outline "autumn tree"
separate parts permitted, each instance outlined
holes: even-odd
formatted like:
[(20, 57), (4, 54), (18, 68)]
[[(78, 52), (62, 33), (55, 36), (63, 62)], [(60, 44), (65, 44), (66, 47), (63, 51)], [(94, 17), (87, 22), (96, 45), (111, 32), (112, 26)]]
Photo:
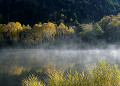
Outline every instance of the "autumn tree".
[(24, 26), (26, 25), (22, 25), (23, 29), (23, 30), (28, 29), (32, 29), (32, 27), (28, 24), (29, 25)]
[(54, 24), (50, 22), (48, 23), (44, 23), (43, 25), (41, 24), (35, 24), (33, 27), (33, 29), (25, 29), (20, 33), (21, 37), (21, 41), (26, 44), (30, 45), (33, 44), (46, 42), (46, 40), (51, 41), (55, 40), (54, 39), (54, 37), (56, 33), (56, 28), (55, 24)]
[(109, 22), (113, 16), (113, 15), (109, 16), (106, 16), (102, 18), (99, 22), (99, 24), (104, 30), (106, 26)]
[(89, 24), (81, 24), (82, 31), (79, 33), (83, 40), (89, 41), (93, 39), (93, 35), (94, 35), (92, 31), (93, 31), (93, 24), (91, 23)]
[(68, 34), (75, 34), (75, 32), (73, 28), (71, 26), (68, 31)]
[(33, 29), (40, 29), (42, 25), (43, 24), (35, 24), (33, 27)]
[(56, 27), (54, 23), (48, 22), (50, 23), (44, 23), (41, 27), (40, 29), (42, 34), (43, 38), (49, 40), (54, 40), (54, 37), (56, 33)]
[(69, 27), (65, 26), (62, 22), (57, 28), (57, 35), (65, 37), (63, 36), (67, 34), (68, 34), (69, 29), (67, 28)]
[(6, 35), (5, 36), (14, 42), (16, 42), (20, 39), (19, 36), (19, 32), (23, 30), (23, 29), (20, 23), (18, 22), (9, 22), (8, 24), (3, 27), (4, 32)]

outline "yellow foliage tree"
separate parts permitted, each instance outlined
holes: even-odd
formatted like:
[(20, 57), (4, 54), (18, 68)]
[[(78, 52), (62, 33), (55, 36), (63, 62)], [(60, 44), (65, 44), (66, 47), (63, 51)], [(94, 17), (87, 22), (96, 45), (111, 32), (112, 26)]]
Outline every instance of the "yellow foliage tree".
[(90, 23), (88, 24), (81, 24), (82, 31), (79, 33), (82, 37), (83, 39), (88, 41), (93, 39), (94, 37), (93, 28), (94, 30), (93, 25), (94, 24)]
[(99, 25), (104, 29), (106, 25), (106, 23), (107, 25), (113, 16), (112, 15), (110, 16), (106, 16), (100, 20)]
[(9, 22), (8, 24), (3, 27), (4, 32), (5, 32), (7, 37), (8, 37), (12, 40), (16, 42), (18, 39), (19, 41), (19, 33), (22, 29), (23, 31), (23, 29), (20, 23), (18, 22), (14, 23), (16, 22)]
[(53, 40), (54, 40), (54, 37), (56, 33), (56, 27), (54, 23), (48, 22), (50, 23), (44, 23), (41, 27), (41, 32), (44, 39)]
[(35, 24), (33, 27), (33, 29), (39, 29), (43, 26), (40, 24)]
[(93, 30), (93, 24), (91, 23), (87, 24), (82, 24), (81, 26), (83, 31), (85, 32), (89, 32)]
[(75, 32), (73, 28), (71, 26), (68, 31), (70, 35), (71, 34), (74, 34)]
[(63, 35), (63, 37), (66, 33), (67, 35), (69, 31), (67, 26), (65, 26), (62, 22), (57, 28), (57, 34), (59, 35)]
[(32, 29), (30, 25), (28, 24), (27, 26), (23, 25), (22, 24), (23, 30), (28, 29)]

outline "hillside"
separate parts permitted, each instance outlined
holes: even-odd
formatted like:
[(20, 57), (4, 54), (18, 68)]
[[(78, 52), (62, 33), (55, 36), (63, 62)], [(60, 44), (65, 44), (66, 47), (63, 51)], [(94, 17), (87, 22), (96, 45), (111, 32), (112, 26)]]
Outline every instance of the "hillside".
[(75, 26), (78, 22), (81, 23), (88, 23), (92, 21), (98, 21), (103, 17), (106, 15), (115, 14), (119, 13), (120, 3), (119, 5), (120, 1), (118, 0), (0, 0), (0, 23), (7, 23), (11, 21), (15, 21), (14, 22), (18, 21), (22, 23), (23, 24), (27, 24), (34, 25), (35, 23), (44, 22), (48, 22), (48, 21), (57, 23), (58, 24), (62, 22), (69, 24), (75, 24)]

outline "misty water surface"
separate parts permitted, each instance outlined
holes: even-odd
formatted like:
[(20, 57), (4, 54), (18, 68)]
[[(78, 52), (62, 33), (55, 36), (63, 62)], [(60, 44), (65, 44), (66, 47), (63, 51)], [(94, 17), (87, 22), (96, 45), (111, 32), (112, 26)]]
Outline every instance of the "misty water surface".
[(39, 65), (45, 65), (45, 64), (49, 65), (51, 63), (55, 63), (57, 66), (62, 67), (69, 64), (80, 64), (81, 67), (92, 66), (94, 62), (95, 63), (98, 59), (108, 60), (106, 61), (119, 64), (120, 62), (120, 49), (112, 48), (103, 49), (99, 49), (95, 48), (97, 49), (78, 49), (74, 50), (70, 49), (2, 49), (0, 52), (0, 64), (2, 64), (3, 65), (8, 63), (11, 64), (23, 65), (27, 67), (31, 66), (36, 67)]

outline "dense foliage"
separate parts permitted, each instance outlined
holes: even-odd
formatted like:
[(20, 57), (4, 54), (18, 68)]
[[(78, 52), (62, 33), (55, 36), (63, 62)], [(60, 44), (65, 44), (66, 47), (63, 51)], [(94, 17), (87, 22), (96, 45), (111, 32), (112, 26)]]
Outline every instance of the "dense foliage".
[(120, 4), (119, 5), (120, 1), (118, 0), (0, 0), (0, 23), (6, 23), (12, 21), (18, 21), (22, 23), (23, 24), (28, 24), (33, 25), (41, 21), (42, 22), (49, 22), (47, 21), (53, 22), (57, 22), (58, 24), (62, 22), (70, 24), (77, 24), (77, 21), (81, 23), (93, 21), (97, 21), (101, 19), (104, 15), (115, 14), (119, 12)]
[(96, 43), (100, 40), (104, 40), (107, 42), (118, 42), (119, 44), (120, 38), (120, 12), (119, 14), (115, 16), (115, 15), (106, 16), (102, 18), (99, 22), (95, 22), (79, 24), (79, 26), (69, 25), (62, 23), (61, 23), (58, 25), (54, 23), (50, 22), (46, 23), (42, 23), (36, 24), (32, 27), (29, 25), (22, 25), (18, 22), (10, 22), (7, 24), (0, 24), (0, 45), (1, 47), (8, 46), (15, 46), (20, 45), (26, 47), (24, 46), (42, 45), (47, 43), (48, 44), (53, 45), (57, 45), (67, 43), (65, 44), (76, 43), (86, 42), (89, 43)]

